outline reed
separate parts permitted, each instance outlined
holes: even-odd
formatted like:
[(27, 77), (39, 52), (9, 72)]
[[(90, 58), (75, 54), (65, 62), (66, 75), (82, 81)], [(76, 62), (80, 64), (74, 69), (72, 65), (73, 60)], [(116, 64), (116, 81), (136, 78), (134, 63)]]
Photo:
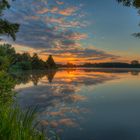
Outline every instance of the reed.
[(44, 134), (36, 129), (36, 124), (34, 122), (36, 115), (35, 116), (36, 109), (31, 109), (31, 108), (26, 111), (21, 111), (21, 109), (17, 106), (11, 107), (13, 106), (9, 106), (9, 104), (1, 104), (0, 111), (0, 139), (3, 140), (43, 140), (47, 139)]

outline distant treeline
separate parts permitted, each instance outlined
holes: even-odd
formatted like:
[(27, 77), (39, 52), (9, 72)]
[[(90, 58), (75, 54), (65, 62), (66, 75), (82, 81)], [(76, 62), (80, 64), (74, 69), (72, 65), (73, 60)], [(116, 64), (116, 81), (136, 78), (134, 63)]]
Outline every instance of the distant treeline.
[(138, 63), (130, 63), (132, 64), (127, 63), (115, 62), (112, 62), (108, 63), (94, 63), (92, 64), (88, 63), (80, 66), (83, 67), (97, 67), (110, 68), (140, 68), (140, 64)]
[(0, 45), (0, 70), (25, 70), (40, 69), (38, 70), (47, 69), (53, 69), (57, 68), (57, 67), (51, 55), (48, 58), (48, 60), (44, 61), (43, 60), (39, 58), (39, 57), (35, 52), (32, 56), (28, 53), (24, 53), (20, 54), (21, 53), (16, 53), (15, 49), (10, 45), (8, 44), (3, 44), (5, 45)]
[(117, 62), (112, 62), (98, 63), (87, 63), (80, 65), (76, 65), (69, 63), (65, 65), (61, 65), (60, 63), (59, 67), (65, 67), (69, 68), (76, 67), (85, 67), (94, 68), (92, 67), (99, 68), (140, 68), (140, 65), (138, 61), (136, 60), (134, 60), (130, 63), (132, 64), (127, 63)]
[(71, 63), (67, 63), (66, 65), (61, 64), (57, 65), (56, 64), (52, 56), (50, 54), (47, 60), (45, 61), (39, 58), (39, 57), (36, 52), (31, 56), (29, 53), (25, 52), (21, 54), (22, 53), (16, 53), (15, 49), (10, 45), (8, 44), (3, 44), (5, 45), (0, 45), (0, 70), (8, 70), (12, 71), (19, 70), (40, 70), (51, 69), (55, 69), (58, 67), (62, 67), (60, 68), (66, 67), (64, 68), (81, 67), (87, 67), (92, 68), (90, 67), (101, 68), (140, 68), (140, 64), (137, 60), (133, 60), (129, 65), (129, 63), (115, 62), (97, 63), (87, 63), (80, 65), (75, 65)]

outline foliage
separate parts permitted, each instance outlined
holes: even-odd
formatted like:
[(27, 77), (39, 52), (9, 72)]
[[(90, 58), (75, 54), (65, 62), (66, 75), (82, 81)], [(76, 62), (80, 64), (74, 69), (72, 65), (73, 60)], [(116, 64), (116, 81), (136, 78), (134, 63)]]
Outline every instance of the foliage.
[(28, 70), (37, 69), (56, 68), (56, 65), (51, 55), (51, 59), (49, 58), (47, 62), (45, 62), (41, 59), (39, 57), (36, 53), (32, 56), (28, 53), (21, 53), (23, 54), (16, 53), (15, 49), (10, 45), (8, 44), (2, 44), (4, 45), (0, 45), (0, 70), (7, 70), (5, 71), (12, 70)]
[(23, 70), (31, 70), (32, 68), (31, 63), (27, 61), (21, 61), (23, 62), (18, 62), (14, 65), (12, 66), (10, 70), (12, 71)]
[[(43, 133), (39, 131), (37, 131), (35, 121), (35, 109), (28, 109), (26, 112), (21, 110), (16, 104), (16, 107), (13, 98), (14, 100), (14, 94), (15, 94), (13, 90), (16, 83), (13, 79), (6, 71), (8, 71), (10, 67), (15, 66), (19, 66), (23, 69), (30, 69), (31, 67), (31, 56), (28, 54), (16, 54), (15, 50), (10, 46), (12, 45), (5, 44), (4, 45), (0, 45), (0, 140), (43, 140), (47, 139)], [(19, 24), (15, 23), (11, 23), (8, 21), (2, 18), (3, 12), (5, 9), (10, 8), (10, 6), (7, 0), (0, 0), (0, 35), (4, 35), (11, 36), (14, 41), (16, 38), (16, 32), (17, 34), (19, 28)]]
[(11, 76), (7, 73), (3, 71), (0, 71), (0, 102), (4, 102), (11, 101), (12, 98), (14, 94), (13, 89), (15, 85), (15, 82)]
[(7, 70), (9, 68), (10, 62), (7, 56), (2, 56), (4, 57), (0, 56), (0, 70)]
[[(140, 15), (140, 0), (117, 0), (118, 2), (124, 4), (122, 5), (131, 7), (132, 6), (136, 8), (137, 10), (138, 8), (138, 12)], [(140, 38), (140, 32), (136, 33), (131, 34), (135, 37)], [(140, 24), (139, 25), (140, 27)]]
[(0, 139), (3, 140), (45, 140), (45, 138), (44, 134), (36, 130), (36, 128), (34, 122), (33, 122), (35, 118), (35, 109), (29, 109), (25, 112), (20, 110), (21, 109), (17, 106), (12, 107), (7, 104), (0, 104), (1, 105), (0, 112)]
[(19, 26), (18, 24), (13, 24), (9, 22), (6, 20), (0, 19), (0, 35), (4, 35), (11, 36), (13, 39), (14, 41), (16, 38), (16, 34), (15, 36), (16, 32), (18, 32)]
[(49, 68), (56, 68), (57, 67), (52, 56), (53, 55), (49, 55), (48, 60), (45, 62), (47, 63)]
[(0, 16), (2, 14), (3, 10), (7, 9), (5, 8), (10, 8), (10, 6), (7, 0), (1, 0), (0, 3)]
[(123, 3), (123, 5), (128, 6), (134, 6), (136, 8), (140, 8), (140, 1), (138, 0), (116, 0), (120, 3)]
[[(130, 63), (117, 62), (113, 62), (99, 63), (86, 63), (82, 65), (77, 65), (72, 67), (88, 67), (103, 68), (140, 68), (140, 66), (139, 61), (135, 60), (133, 60), (130, 65)], [(63, 65), (63, 67), (69, 67), (67, 65)]]
[(17, 33), (19, 28), (19, 24), (15, 23), (11, 23), (5, 19), (2, 18), (3, 12), (6, 8), (10, 8), (10, 6), (7, 0), (0, 0), (0, 35), (4, 35), (11, 36), (14, 41), (16, 38), (16, 33)]
[(133, 60), (132, 62), (131, 60), (131, 65), (135, 66), (139, 66), (139, 61), (135, 60)]
[[(37, 108), (30, 108), (24, 111), (15, 103), (14, 98), (15, 92), (14, 94), (13, 89), (16, 83), (11, 76), (7, 73), (3, 71), (0, 71), (0, 140), (49, 140), (51, 139), (47, 137), (43, 131), (39, 131), (39, 123), (34, 123), (37, 122), (36, 117), (37, 113), (36, 115)], [(55, 140), (60, 140), (58, 136), (54, 133), (50, 136)]]
[(47, 67), (46, 63), (40, 59), (39, 58), (37, 54), (35, 53), (34, 53), (31, 59), (32, 69), (42, 69)]
[(15, 51), (14, 48), (10, 47), (12, 46), (8, 44), (2, 44), (4, 45), (0, 45), (0, 70), (8, 70), (8, 69), (13, 62), (14, 60), (15, 55)]

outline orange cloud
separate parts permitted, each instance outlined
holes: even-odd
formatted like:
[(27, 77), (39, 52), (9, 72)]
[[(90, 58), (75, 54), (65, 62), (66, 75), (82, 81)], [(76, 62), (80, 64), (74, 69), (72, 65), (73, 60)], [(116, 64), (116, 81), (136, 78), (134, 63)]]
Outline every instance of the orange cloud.
[(59, 14), (66, 16), (69, 16), (73, 14), (77, 11), (77, 8), (75, 7), (69, 7), (65, 9), (59, 11)]
[(69, 16), (75, 13), (78, 9), (77, 7), (69, 7), (64, 9), (60, 9), (56, 6), (53, 7), (49, 9), (50, 8), (44, 8), (37, 11), (37, 14), (44, 14), (50, 12), (51, 13), (55, 13), (65, 16)]
[(55, 6), (50, 9), (46, 8), (40, 9), (41, 10), (37, 11), (37, 14), (44, 14), (49, 12), (52, 13), (56, 13), (58, 11), (58, 7), (56, 6)]
[(67, 39), (78, 40), (86, 39), (88, 36), (87, 34), (83, 33), (74, 32), (70, 34), (67, 36), (66, 34), (66, 37)]
[(37, 10), (37, 14), (44, 14), (50, 11), (48, 8), (44, 8), (38, 11)]

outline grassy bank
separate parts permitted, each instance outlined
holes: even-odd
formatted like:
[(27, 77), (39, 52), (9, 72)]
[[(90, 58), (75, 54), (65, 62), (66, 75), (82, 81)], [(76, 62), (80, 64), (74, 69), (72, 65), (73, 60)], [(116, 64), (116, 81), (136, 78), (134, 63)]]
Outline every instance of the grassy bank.
[[(50, 139), (46, 137), (44, 133), (37, 130), (38, 125), (34, 122), (36, 122), (36, 108), (31, 108), (25, 111), (22, 111), (18, 105), (16, 105), (16, 103), (14, 99), (15, 98), (15, 94), (13, 91), (16, 81), (15, 82), (11, 76), (7, 73), (3, 71), (0, 71), (0, 140), (50, 140)], [(57, 137), (56, 139), (58, 139)]]
[(29, 109), (29, 110), (25, 112), (21, 111), (19, 107), (18, 106), (14, 107), (10, 106), (8, 102), (8, 104), (3, 104), (2, 102), (0, 110), (0, 139), (3, 140), (45, 140), (45, 135), (41, 132), (37, 131), (35, 126), (36, 126), (33, 121), (35, 120), (35, 110), (33, 109)]
[(36, 130), (36, 128), (34, 122), (36, 116), (35, 113), (35, 109), (30, 109), (26, 111), (21, 111), (18, 105), (15, 106), (15, 102), (14, 99), (15, 94), (13, 91), (14, 85), (15, 87), (16, 82), (7, 72), (1, 71), (0, 72), (0, 139), (3, 140), (44, 140), (45, 138), (44, 134)]

